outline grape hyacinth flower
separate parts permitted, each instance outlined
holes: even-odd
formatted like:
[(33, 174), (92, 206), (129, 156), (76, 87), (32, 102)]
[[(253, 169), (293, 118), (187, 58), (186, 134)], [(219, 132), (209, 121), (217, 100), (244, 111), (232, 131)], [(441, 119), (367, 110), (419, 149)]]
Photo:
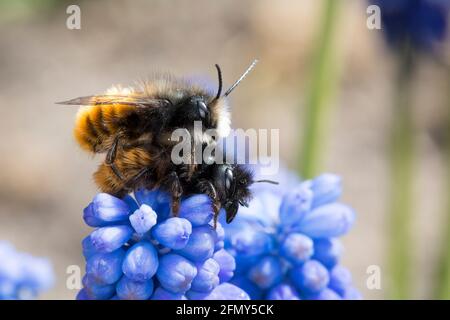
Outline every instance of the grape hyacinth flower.
[(129, 195), (122, 199), (103, 193), (98, 194), (84, 211), (84, 220), (89, 226), (97, 228), (82, 241), (83, 253), (86, 260), (86, 273), (83, 279), (83, 288), (78, 294), (77, 299), (103, 299), (176, 300), (237, 299), (248, 300), (249, 296), (241, 289), (227, 282), (233, 277), (235, 266), (234, 258), (224, 250), (224, 235), (222, 226), (218, 224), (216, 230), (212, 226), (213, 213), (211, 200), (205, 195), (193, 195), (182, 200), (178, 217), (170, 216), (170, 198), (165, 192), (141, 190), (134, 193), (134, 198)]
[(297, 184), (292, 187), (283, 189), (284, 195), (274, 192), (271, 186), (266, 190), (259, 186), (249, 207), (240, 209), (233, 223), (225, 226), (225, 247), (236, 259), (236, 269), (231, 282), (247, 292), (252, 299), (295, 300), (304, 299), (361, 299), (359, 292), (353, 287), (350, 272), (338, 264), (342, 250), (342, 246), (337, 238), (347, 233), (354, 222), (355, 214), (351, 208), (337, 201), (342, 191), (339, 177), (331, 174), (324, 174), (314, 179)]
[(394, 47), (407, 43), (413, 48), (422, 51), (430, 51), (434, 50), (437, 44), (445, 39), (448, 23), (448, 17), (450, 6), (450, 0), (371, 0), (370, 3), (379, 6), (381, 10), (382, 25), (387, 42)]
[(44, 258), (34, 257), (26, 253), (17, 252), (12, 245), (5, 241), (0, 241), (0, 300), (13, 300), (32, 299), (36, 297), (41, 293), (51, 288), (54, 282), (54, 275), (52, 266), (48, 260)]

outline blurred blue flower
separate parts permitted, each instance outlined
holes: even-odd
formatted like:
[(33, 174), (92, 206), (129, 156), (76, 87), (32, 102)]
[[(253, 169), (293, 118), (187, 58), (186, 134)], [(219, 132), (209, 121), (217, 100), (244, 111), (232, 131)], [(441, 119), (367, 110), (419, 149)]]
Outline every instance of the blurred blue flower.
[(400, 47), (407, 44), (418, 50), (425, 51), (434, 50), (437, 43), (441, 42), (445, 39), (448, 25), (448, 17), (450, 6), (450, 0), (370, 0), (370, 3), (380, 6), (381, 11), (382, 27), (386, 38), (389, 44), (394, 47)]
[(213, 214), (211, 201), (206, 195), (193, 195), (182, 200), (179, 217), (170, 217), (170, 196), (160, 191), (139, 190), (133, 196), (128, 195), (123, 200), (103, 193), (97, 195), (84, 211), (84, 219), (87, 225), (97, 228), (82, 241), (83, 253), (86, 260), (86, 274), (83, 279), (83, 289), (77, 294), (77, 299), (151, 299), (155, 300), (170, 299), (176, 300), (195, 299), (249, 299), (248, 295), (241, 289), (226, 282), (233, 277), (236, 264), (233, 256), (224, 250), (224, 230), (219, 223), (216, 229), (211, 226)]
[(283, 299), (287, 300), (310, 299), (351, 299), (362, 298), (357, 290), (353, 288), (350, 272), (337, 264), (343, 250), (337, 238), (348, 232), (355, 220), (355, 213), (351, 208), (337, 201), (342, 192), (341, 179), (334, 174), (323, 174), (317, 178), (299, 183), (291, 184), (288, 188), (281, 186), (285, 193), (273, 192), (273, 185), (264, 190), (261, 184), (254, 192), (254, 197), (248, 208), (241, 207), (233, 223), (225, 226), (225, 250), (235, 257), (236, 269), (230, 282), (247, 292), (252, 299)]
[(51, 288), (54, 283), (54, 272), (51, 264), (47, 259), (34, 257), (26, 253), (17, 252), (12, 245), (5, 241), (0, 241), (0, 300), (33, 299), (39, 294)]

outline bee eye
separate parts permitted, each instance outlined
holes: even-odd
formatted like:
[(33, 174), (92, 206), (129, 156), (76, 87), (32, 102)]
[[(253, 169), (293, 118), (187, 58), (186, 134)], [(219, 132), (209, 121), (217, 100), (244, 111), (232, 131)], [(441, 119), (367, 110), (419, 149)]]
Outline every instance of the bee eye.
[(225, 184), (226, 190), (229, 190), (231, 187), (233, 180), (233, 173), (231, 169), (229, 168), (228, 167), (225, 171)]
[(204, 101), (200, 100), (198, 100), (197, 103), (197, 105), (200, 117), (203, 119), (206, 118), (207, 112), (208, 114), (208, 109)]

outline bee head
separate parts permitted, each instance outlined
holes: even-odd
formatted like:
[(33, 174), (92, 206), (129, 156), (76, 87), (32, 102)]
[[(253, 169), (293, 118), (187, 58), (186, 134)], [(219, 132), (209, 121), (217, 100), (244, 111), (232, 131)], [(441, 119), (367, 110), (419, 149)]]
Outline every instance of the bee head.
[(226, 98), (230, 94), (255, 66), (258, 60), (255, 60), (234, 84), (222, 94), (223, 85), (222, 74), (219, 65), (215, 65), (218, 77), (218, 88), (215, 95), (197, 92), (189, 96), (180, 103), (178, 105), (173, 115), (172, 126), (185, 127), (187, 122), (192, 124), (196, 121), (200, 121), (202, 124), (202, 129), (205, 130), (212, 129), (216, 130), (217, 136), (222, 137), (228, 136), (231, 129), (229, 124), (231, 123), (229, 109)]
[(251, 199), (251, 193), (249, 188), (253, 181), (253, 177), (251, 172), (241, 165), (220, 164), (216, 166), (216, 171), (214, 175), (214, 184), (221, 198), (221, 203), (226, 212), (226, 220), (228, 224), (233, 220), (237, 213), (239, 205), (248, 206), (248, 203)]

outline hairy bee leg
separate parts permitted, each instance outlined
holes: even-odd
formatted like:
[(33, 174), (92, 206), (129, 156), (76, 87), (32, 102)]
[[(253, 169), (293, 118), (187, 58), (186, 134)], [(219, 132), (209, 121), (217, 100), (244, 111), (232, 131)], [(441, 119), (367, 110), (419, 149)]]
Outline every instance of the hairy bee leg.
[(109, 166), (113, 172), (120, 180), (124, 180), (124, 178), (121, 173), (120, 171), (115, 164), (110, 164)]
[(172, 211), (175, 217), (179, 216), (178, 215), (181, 198), (181, 197), (183, 193), (182, 187), (177, 173), (173, 171), (166, 179), (166, 183), (165, 183), (169, 188), (170, 192), (172, 196)]
[(126, 182), (127, 187), (128, 186), (131, 187), (131, 188), (137, 184), (140, 178), (149, 172), (150, 172), (150, 169), (146, 167), (146, 168), (141, 169), (133, 178)]
[(125, 180), (120, 171), (114, 163), (116, 157), (118, 145), (119, 143), (119, 137), (116, 137), (113, 142), (113, 143), (106, 156), (105, 163), (106, 164), (111, 167), (111, 169), (116, 176), (121, 180)]
[(200, 181), (198, 186), (201, 191), (202, 192), (209, 196), (212, 200), (213, 209), (214, 215), (213, 226), (215, 230), (217, 227), (217, 223), (221, 206), (221, 205), (216, 189), (212, 183), (210, 181), (206, 180), (201, 180), (203, 181)]
[(105, 162), (107, 165), (111, 165), (113, 164), (116, 157), (118, 145), (119, 143), (119, 137), (115, 137), (110, 149), (108, 151), (106, 157)]

